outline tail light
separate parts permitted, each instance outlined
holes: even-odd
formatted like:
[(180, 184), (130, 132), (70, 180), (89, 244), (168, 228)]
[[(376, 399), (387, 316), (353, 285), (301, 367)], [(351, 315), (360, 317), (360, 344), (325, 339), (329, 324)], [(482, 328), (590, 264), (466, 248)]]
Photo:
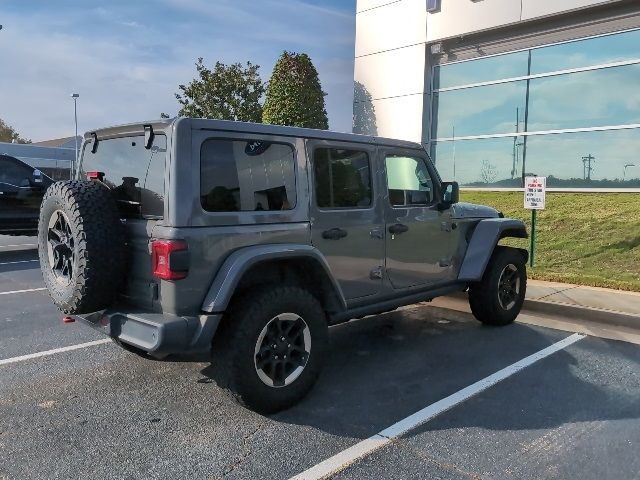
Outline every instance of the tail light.
[(91, 171), (86, 173), (87, 180), (95, 180), (104, 181), (105, 172), (93, 171)]
[(156, 240), (152, 242), (152, 270), (154, 277), (164, 280), (177, 280), (186, 278), (188, 274), (189, 261), (187, 247), (187, 243), (182, 240)]

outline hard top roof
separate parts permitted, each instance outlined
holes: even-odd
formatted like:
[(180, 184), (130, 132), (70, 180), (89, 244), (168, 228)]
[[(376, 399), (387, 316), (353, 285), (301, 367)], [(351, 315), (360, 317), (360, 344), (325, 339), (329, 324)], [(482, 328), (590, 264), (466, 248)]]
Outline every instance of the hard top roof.
[(192, 129), (247, 133), (265, 134), (303, 138), (363, 143), (413, 149), (423, 149), (422, 144), (403, 140), (349, 133), (342, 133), (324, 130), (274, 125), (222, 120), (188, 118), (184, 117), (176, 117), (176, 118), (139, 122), (108, 127), (95, 130), (85, 133), (85, 139), (91, 139), (94, 131), (98, 137), (109, 136), (125, 133), (142, 133), (145, 125), (152, 125), (154, 129), (167, 130), (179, 122), (189, 122)]

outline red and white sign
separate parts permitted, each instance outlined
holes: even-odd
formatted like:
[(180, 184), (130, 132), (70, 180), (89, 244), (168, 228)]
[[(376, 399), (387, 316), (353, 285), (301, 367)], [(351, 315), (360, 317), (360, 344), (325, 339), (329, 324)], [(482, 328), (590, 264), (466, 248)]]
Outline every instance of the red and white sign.
[(524, 196), (524, 209), (541, 210), (545, 209), (546, 193), (546, 177), (525, 177)]

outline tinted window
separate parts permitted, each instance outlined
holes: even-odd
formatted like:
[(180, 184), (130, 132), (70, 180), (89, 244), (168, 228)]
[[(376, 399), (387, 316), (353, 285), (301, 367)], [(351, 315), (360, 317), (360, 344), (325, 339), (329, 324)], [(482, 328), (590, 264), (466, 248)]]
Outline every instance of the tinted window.
[(388, 190), (390, 203), (394, 206), (401, 206), (424, 205), (430, 204), (434, 200), (433, 182), (425, 163), (423, 159), (414, 157), (398, 156), (387, 156), (385, 160), (386, 166)]
[(565, 43), (532, 50), (531, 65), (531, 73), (534, 74), (596, 65), (621, 61), (639, 59), (638, 46), (640, 42), (640, 30), (628, 32)]
[(33, 180), (33, 169), (31, 168), (13, 161), (0, 159), (0, 182), (15, 186), (20, 186), (25, 179), (29, 180)]
[(319, 208), (365, 208), (371, 205), (372, 194), (371, 189), (371, 179), (369, 159), (366, 152), (354, 150), (330, 148), (319, 148), (314, 151), (313, 159), (314, 165), (314, 175), (316, 202)]
[(204, 209), (212, 212), (290, 210), (296, 205), (295, 177), (295, 154), (291, 145), (254, 140), (209, 139), (203, 143), (201, 151), (201, 204)]
[(434, 87), (435, 89), (452, 87), (502, 79), (524, 76), (528, 74), (528, 51), (522, 51), (513, 53), (484, 58), (479, 60), (469, 61), (438, 66), (434, 70)]
[(104, 183), (111, 188), (116, 198), (121, 214), (126, 217), (142, 216), (147, 217), (162, 217), (164, 208), (164, 170), (166, 155), (166, 137), (162, 135), (156, 135), (150, 150), (144, 148), (144, 135), (100, 140), (96, 152), (92, 153), (92, 143), (88, 142), (85, 146), (80, 170), (80, 174), (84, 178), (87, 172), (104, 172)]

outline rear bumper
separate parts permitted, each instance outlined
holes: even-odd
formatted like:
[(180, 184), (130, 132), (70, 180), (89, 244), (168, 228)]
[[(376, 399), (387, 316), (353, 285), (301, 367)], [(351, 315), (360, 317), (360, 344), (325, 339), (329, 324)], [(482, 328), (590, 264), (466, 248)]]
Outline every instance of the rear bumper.
[(222, 316), (221, 314), (207, 314), (191, 317), (186, 317), (166, 314), (137, 311), (124, 307), (118, 307), (74, 317), (106, 335), (156, 356), (164, 356), (177, 353), (201, 353), (209, 350), (213, 336)]

